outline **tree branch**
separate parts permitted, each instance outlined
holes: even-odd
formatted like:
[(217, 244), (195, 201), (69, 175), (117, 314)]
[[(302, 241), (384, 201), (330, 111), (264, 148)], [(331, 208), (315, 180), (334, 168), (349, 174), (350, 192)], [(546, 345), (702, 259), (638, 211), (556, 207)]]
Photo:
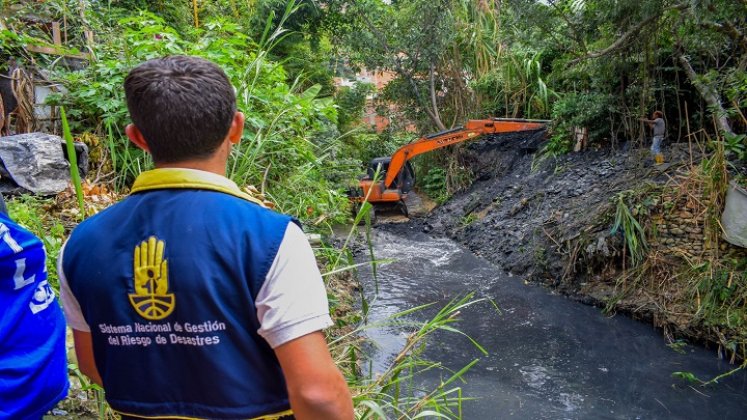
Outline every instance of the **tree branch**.
[(419, 89), (412, 73), (406, 72), (401, 63), (399, 56), (393, 52), (386, 39), (385, 35), (375, 27), (365, 14), (359, 13), (368, 28), (384, 49), (386, 55), (394, 55), (394, 60), (395, 70), (399, 75), (407, 80), (413, 91), (417, 102), (423, 109), (432, 121), (441, 131), (446, 130), (438, 114), (435, 102), (432, 109), (429, 107), (427, 102), (423, 99)]
[(730, 134), (733, 134), (727, 117), (726, 111), (722, 106), (720, 97), (717, 91), (711, 86), (704, 83), (699, 77), (684, 54), (680, 54), (678, 59), (690, 81), (693, 84), (707, 104), (711, 107), (715, 116), (719, 131)]
[[(723, 33), (732, 38), (735, 42), (739, 43), (742, 48), (747, 52), (747, 36), (744, 35), (740, 29), (736, 27), (729, 21), (725, 21), (721, 23), (715, 22), (707, 22), (703, 23), (704, 26), (709, 27), (719, 32)], [(714, 14), (718, 12), (716, 8), (713, 4), (709, 4), (707, 7), (708, 10)]]
[(724, 34), (726, 35), (739, 44), (743, 50), (747, 51), (747, 37), (742, 32), (729, 22), (718, 23), (716, 22), (705, 22), (701, 24), (702, 26)]
[(555, 1), (549, 0), (548, 2), (556, 11), (566, 23), (570, 29), (573, 34), (573, 37), (579, 45), (583, 49), (584, 53), (588, 53), (588, 49), (584, 41), (582, 36), (580, 36), (579, 32), (576, 27), (576, 25), (571, 22), (570, 18), (557, 6)]
[(437, 122), (437, 125), (441, 131), (445, 130), (445, 127), (442, 122), (438, 111), (436, 90), (435, 87), (435, 65), (431, 62), (429, 67), (430, 85), (430, 93), (432, 105)]
[[(630, 37), (638, 33), (642, 28), (655, 21), (662, 15), (658, 14), (655, 14), (643, 20), (624, 33), (615, 41), (605, 49), (589, 53), (582, 57), (575, 59), (570, 62), (570, 65), (574, 65), (584, 60), (602, 57), (622, 47)], [(683, 10), (689, 8), (690, 4), (683, 3), (663, 10), (662, 12), (673, 10)]]

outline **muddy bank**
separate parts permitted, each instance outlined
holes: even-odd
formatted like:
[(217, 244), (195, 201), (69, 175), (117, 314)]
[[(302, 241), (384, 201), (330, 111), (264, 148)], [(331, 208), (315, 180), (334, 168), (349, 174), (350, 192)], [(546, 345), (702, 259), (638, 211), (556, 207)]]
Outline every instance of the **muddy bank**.
[(485, 141), (470, 147), (465, 155), (465, 163), (476, 170), (477, 180), (466, 190), (457, 194), (446, 203), (432, 211), (428, 216), (412, 221), (428, 233), (448, 236), (512, 274), (565, 287), (567, 292), (573, 292), (575, 288), (560, 283), (559, 279), (569, 276), (567, 245), (581, 236), (593, 236), (595, 247), (588, 250), (610, 258), (619, 253), (621, 242), (619, 237), (610, 233), (610, 226), (598, 226), (608, 216), (616, 193), (637, 188), (647, 182), (663, 182), (674, 165), (668, 165), (663, 171), (652, 168), (646, 149), (620, 149), (594, 150), (543, 159), (532, 149), (523, 147), (523, 143), (510, 138)]
[[(623, 147), (591, 151), (541, 159), (532, 145), (537, 138), (507, 136), (478, 142), (468, 146), (464, 164), (474, 169), (477, 179), (472, 185), (426, 215), (413, 218), (408, 226), (432, 235), (448, 237), (509, 273), (533, 282), (540, 282), (583, 302), (627, 313), (650, 321), (673, 335), (726, 344), (737, 331), (725, 329), (699, 315), (700, 311), (686, 286), (671, 280), (678, 268), (702, 260), (709, 253), (707, 233), (703, 225), (704, 204), (678, 193), (677, 179), (687, 179), (683, 173), (696, 166), (700, 157), (692, 156), (692, 146), (684, 143), (668, 144), (665, 151), (667, 164), (654, 166), (647, 149), (642, 147)], [(653, 232), (645, 257), (649, 272), (639, 272), (649, 282), (664, 285), (657, 289), (644, 287), (644, 282), (623, 291), (620, 278), (630, 271), (630, 256), (621, 230), (612, 231), (619, 194), (624, 194), (628, 201), (648, 200), (638, 207), (647, 212), (646, 236)], [(405, 227), (390, 223), (385, 229), (399, 230)], [(718, 253), (731, 252), (722, 243)], [(744, 257), (742, 249), (732, 251)]]

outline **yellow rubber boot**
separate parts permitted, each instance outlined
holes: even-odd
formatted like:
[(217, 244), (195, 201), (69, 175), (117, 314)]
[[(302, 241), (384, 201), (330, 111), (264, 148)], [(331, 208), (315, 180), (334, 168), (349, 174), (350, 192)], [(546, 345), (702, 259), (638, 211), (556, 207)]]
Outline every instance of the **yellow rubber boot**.
[(658, 164), (663, 164), (664, 162), (664, 158), (663, 154), (656, 154), (655, 157), (655, 163)]

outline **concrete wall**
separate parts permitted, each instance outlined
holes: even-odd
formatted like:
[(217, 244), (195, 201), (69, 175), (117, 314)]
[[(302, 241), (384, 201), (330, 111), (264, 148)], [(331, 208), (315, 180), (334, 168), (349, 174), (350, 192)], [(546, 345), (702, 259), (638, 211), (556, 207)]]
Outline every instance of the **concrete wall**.
[(59, 134), (59, 112), (56, 108), (45, 104), (45, 101), (48, 95), (55, 92), (58, 92), (61, 87), (57, 85), (46, 83), (42, 84), (35, 84), (35, 100), (34, 111), (37, 122), (36, 131)]

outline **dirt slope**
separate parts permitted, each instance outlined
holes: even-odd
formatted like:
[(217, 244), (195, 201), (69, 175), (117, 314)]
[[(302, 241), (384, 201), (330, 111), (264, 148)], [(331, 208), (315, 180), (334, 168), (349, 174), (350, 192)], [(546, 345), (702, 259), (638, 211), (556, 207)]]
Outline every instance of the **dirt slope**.
[(592, 236), (593, 249), (586, 250), (588, 254), (598, 253), (602, 257), (609, 257), (618, 252), (620, 241), (618, 236), (610, 233), (611, 220), (605, 220), (612, 207), (612, 199), (617, 193), (638, 187), (644, 182), (663, 182), (666, 178), (666, 167), (657, 169), (651, 165), (647, 150), (621, 150), (587, 151), (541, 160), (536, 153), (537, 136), (509, 135), (478, 142), (469, 146), (466, 161), (475, 171), (479, 179), (467, 190), (457, 194), (445, 204), (433, 210), (428, 216), (411, 222), (420, 225), (424, 231), (449, 236), (479, 255), (497, 264), (510, 273), (563, 286), (572, 294), (576, 292), (574, 285), (558, 282), (562, 277), (571, 278), (567, 263), (570, 251), (568, 243), (582, 234)]

